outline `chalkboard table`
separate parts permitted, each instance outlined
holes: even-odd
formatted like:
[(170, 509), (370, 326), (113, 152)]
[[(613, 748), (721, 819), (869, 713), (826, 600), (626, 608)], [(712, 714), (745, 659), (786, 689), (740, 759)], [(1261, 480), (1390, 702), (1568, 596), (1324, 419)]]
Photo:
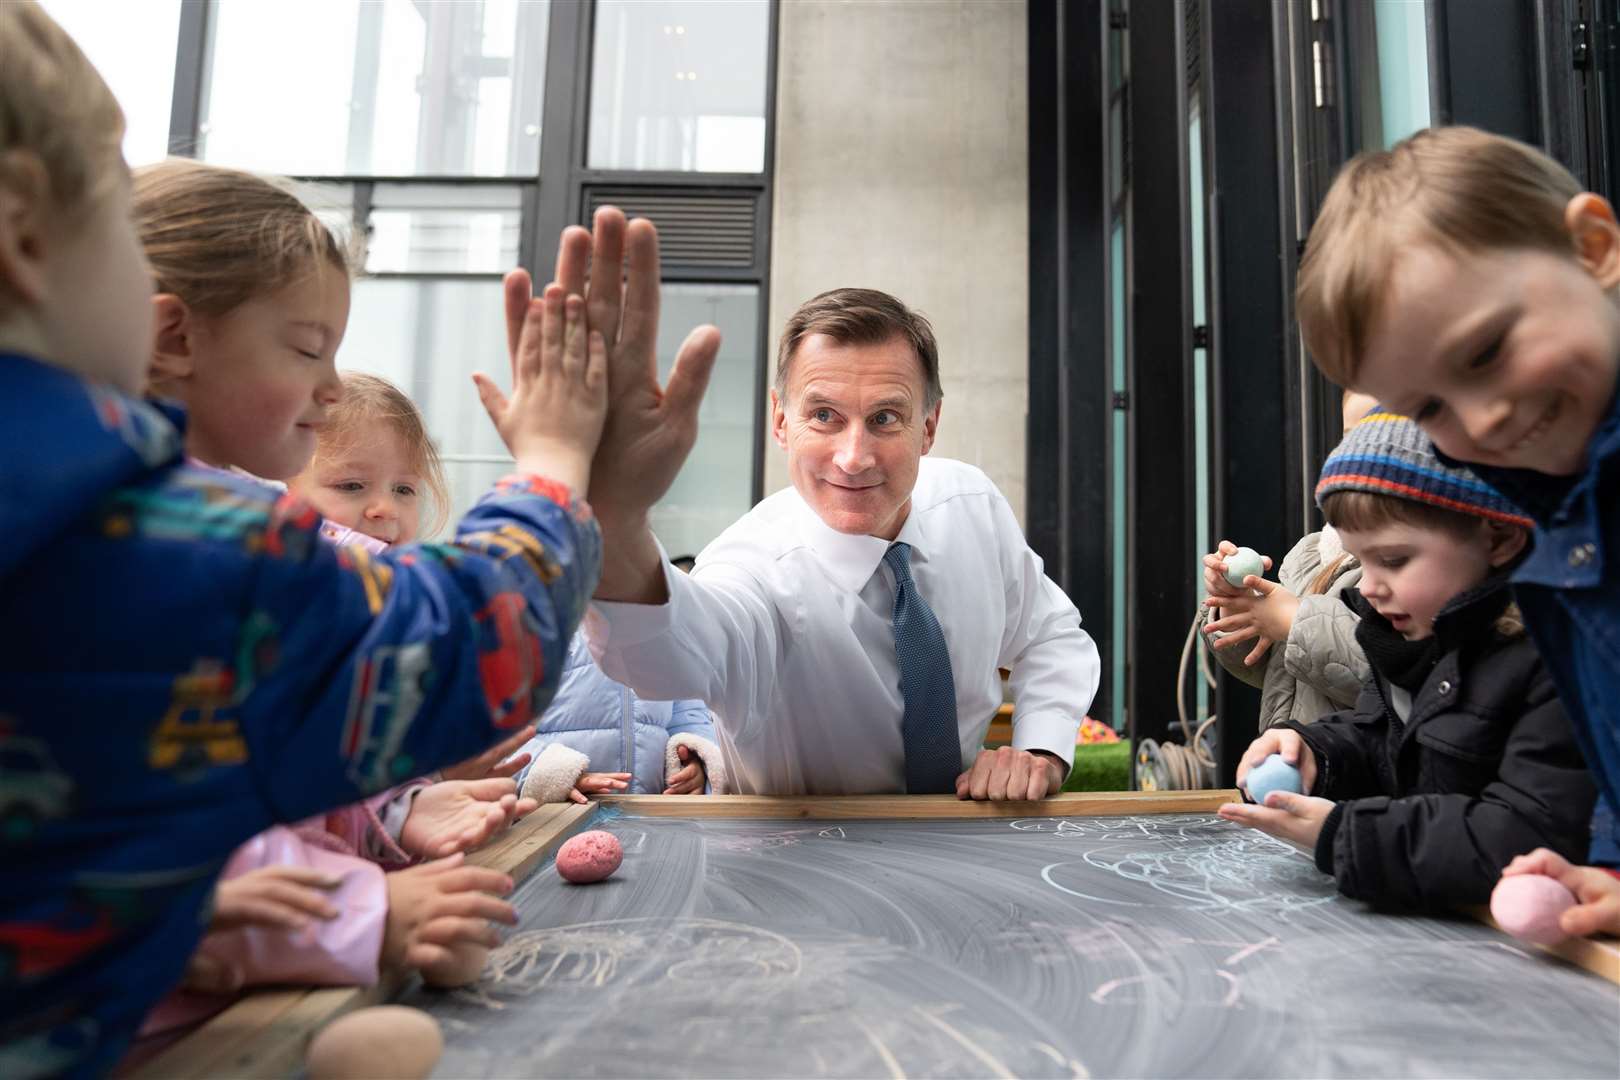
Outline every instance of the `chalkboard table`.
[[(1229, 793), (1063, 796), (1037, 804), (977, 804), (922, 798), (781, 799), (645, 798), (610, 800), (606, 809), (552, 807), (512, 831), (477, 860), (528, 874), (567, 835), (585, 826), (611, 829), (625, 843), (625, 864), (612, 880), (589, 887), (567, 885), (546, 867), (514, 894), (522, 922), (494, 954), (478, 985), (448, 994), (404, 987), (402, 1001), (434, 1013), (446, 1032), (440, 1076), (1620, 1076), (1620, 987), (1469, 920), (1383, 916), (1339, 895), (1303, 852), (1209, 814)], [(264, 1074), (294, 1069), (308, 1033), (335, 1012), (377, 999), (379, 991), (320, 991), (299, 995), (254, 995), (147, 1068), (151, 1075)], [(1599, 971), (1618, 963), (1613, 948), (1587, 942), (1570, 957)]]

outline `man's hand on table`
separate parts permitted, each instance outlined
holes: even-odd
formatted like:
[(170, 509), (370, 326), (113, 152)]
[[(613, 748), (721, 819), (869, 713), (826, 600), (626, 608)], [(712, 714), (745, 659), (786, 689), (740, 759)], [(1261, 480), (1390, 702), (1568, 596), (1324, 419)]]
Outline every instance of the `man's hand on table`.
[(956, 779), (956, 794), (959, 799), (1000, 801), (1005, 800), (1040, 800), (1060, 790), (1065, 774), (1063, 764), (1056, 756), (1044, 751), (1027, 751), (1004, 746), (994, 750), (981, 750), (972, 767)]

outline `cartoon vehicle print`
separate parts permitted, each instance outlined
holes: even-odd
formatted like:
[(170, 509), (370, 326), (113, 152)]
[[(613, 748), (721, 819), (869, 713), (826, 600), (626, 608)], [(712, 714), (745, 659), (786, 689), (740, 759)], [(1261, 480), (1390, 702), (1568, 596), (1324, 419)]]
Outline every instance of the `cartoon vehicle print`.
[(515, 727), (531, 719), (531, 699), (543, 676), (544, 663), (540, 645), (539, 627), (520, 593), (505, 592), (497, 594), (475, 617), (478, 637), (480, 677), (490, 712), (498, 729)]
[(416, 772), (412, 758), (399, 752), (407, 733), (424, 702), (432, 679), (430, 648), (427, 643), (418, 642), (399, 646), (385, 646), (375, 649), (356, 670), (340, 751), (349, 763), (348, 777), (365, 791), (377, 791), (408, 778)]
[(0, 923), (0, 986), (10, 985), (51, 974), (70, 965), (116, 937), (120, 930), (106, 909), (77, 904), (53, 921)]
[(30, 838), (43, 821), (62, 816), (69, 810), (74, 786), (69, 777), (60, 769), (43, 740), (9, 733), (0, 726), (0, 842), (18, 842)]
[(258, 680), (276, 662), (277, 648), (273, 625), (266, 615), (258, 612), (245, 623), (234, 664), (229, 668), (215, 658), (198, 659), (188, 673), (176, 677), (172, 688), (170, 706), (154, 731), (149, 748), (149, 765), (155, 769), (172, 769), (188, 776), (198, 774), (210, 766), (239, 764), (247, 759), (247, 747), (236, 718), (219, 714), (234, 710), (251, 693)]

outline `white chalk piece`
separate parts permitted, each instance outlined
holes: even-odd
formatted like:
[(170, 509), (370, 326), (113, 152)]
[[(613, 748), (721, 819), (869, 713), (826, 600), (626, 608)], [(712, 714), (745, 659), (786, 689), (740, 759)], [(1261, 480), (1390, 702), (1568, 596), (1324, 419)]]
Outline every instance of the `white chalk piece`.
[(1550, 877), (1538, 874), (1521, 874), (1502, 877), (1493, 891), (1490, 903), (1491, 914), (1501, 928), (1520, 940), (1542, 945), (1555, 945), (1569, 938), (1560, 925), (1561, 914), (1577, 903), (1577, 898), (1561, 883)]
[(1270, 792), (1280, 790), (1303, 794), (1302, 775), (1296, 767), (1290, 764), (1279, 754), (1273, 753), (1246, 775), (1244, 786), (1253, 800), (1263, 805)]
[(1228, 583), (1236, 587), (1241, 587), (1246, 577), (1251, 575), (1264, 577), (1264, 564), (1262, 556), (1252, 548), (1240, 547), (1237, 552), (1225, 558), (1226, 568), (1225, 577)]
[(360, 1009), (342, 1016), (315, 1034), (304, 1059), (309, 1080), (359, 1080), (363, 1078), (388, 1077), (400, 1080), (423, 1080), (431, 1074), (443, 1052), (443, 1038), (438, 1023), (424, 1012), (409, 1007), (388, 1005)]

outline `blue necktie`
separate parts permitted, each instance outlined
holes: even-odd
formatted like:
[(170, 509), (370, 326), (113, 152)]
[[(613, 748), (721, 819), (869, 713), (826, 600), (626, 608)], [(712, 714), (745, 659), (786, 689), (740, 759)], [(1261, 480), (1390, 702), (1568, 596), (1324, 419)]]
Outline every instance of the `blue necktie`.
[(910, 545), (895, 542), (883, 557), (895, 576), (896, 590), (892, 621), (904, 708), (902, 729), (907, 793), (954, 793), (956, 779), (962, 770), (953, 676), (946, 642), (937, 618), (917, 590), (908, 569)]

